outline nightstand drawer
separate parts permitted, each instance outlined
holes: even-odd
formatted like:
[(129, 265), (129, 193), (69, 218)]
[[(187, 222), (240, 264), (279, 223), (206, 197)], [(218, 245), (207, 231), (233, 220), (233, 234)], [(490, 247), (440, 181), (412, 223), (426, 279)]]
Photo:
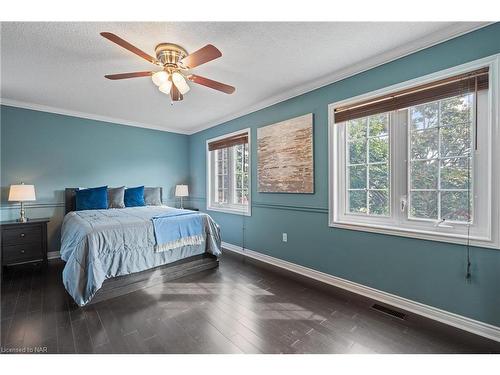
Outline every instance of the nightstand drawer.
[(25, 245), (19, 245), (3, 246), (3, 264), (14, 263), (33, 260), (43, 259), (42, 249), (40, 245), (32, 244)]
[(35, 243), (39, 244), (41, 240), (41, 226), (22, 226), (10, 228), (2, 228), (2, 240), (4, 245), (18, 245), (31, 244)]

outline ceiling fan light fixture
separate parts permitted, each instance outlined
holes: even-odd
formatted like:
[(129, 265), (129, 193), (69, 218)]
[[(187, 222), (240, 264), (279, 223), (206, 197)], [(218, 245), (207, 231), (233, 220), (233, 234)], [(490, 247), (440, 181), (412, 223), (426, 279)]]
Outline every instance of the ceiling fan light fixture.
[(172, 85), (172, 81), (167, 79), (167, 81), (160, 85), (159, 88), (160, 91), (168, 95), (170, 94), (170, 92)]
[(182, 95), (186, 94), (190, 89), (190, 88), (182, 74), (178, 72), (174, 72), (172, 75), (172, 79), (173, 83), (177, 88)]
[[(172, 101), (179, 101), (183, 100), (183, 95), (188, 92), (190, 88), (182, 71), (198, 67), (222, 56), (222, 54), (215, 46), (208, 44), (201, 48), (189, 54), (186, 50), (177, 44), (169, 43), (161, 43), (156, 46), (155, 51), (156, 57), (151, 56), (125, 40), (110, 32), (102, 32), (101, 35), (113, 43), (155, 65), (161, 71), (146, 71), (105, 75), (105, 78), (112, 80), (120, 80), (141, 77), (147, 77), (151, 76), (152, 82), (158, 87), (160, 91), (169, 95)], [(234, 87), (208, 78), (192, 74), (187, 77), (191, 82), (231, 95), (235, 91)]]
[(167, 82), (168, 82), (168, 76), (167, 72), (163, 71), (158, 71), (152, 75), (152, 80), (155, 85), (159, 87), (163, 84)]

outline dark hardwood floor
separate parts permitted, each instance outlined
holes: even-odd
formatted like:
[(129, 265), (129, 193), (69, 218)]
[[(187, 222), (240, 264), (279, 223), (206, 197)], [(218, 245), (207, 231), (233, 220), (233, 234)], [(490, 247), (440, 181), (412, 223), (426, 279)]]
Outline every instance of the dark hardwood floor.
[(500, 344), (420, 317), (410, 316), (405, 320), (393, 318), (370, 308), (372, 301), (332, 288), (324, 288), (228, 253), (221, 258), (219, 269), (204, 272), (83, 308), (78, 308), (64, 290), (61, 279), (62, 261), (51, 261), (48, 268), (26, 265), (3, 270), (1, 292), (1, 344), (3, 353), (15, 350), (39, 351), (53, 353), (477, 353), (500, 352)]

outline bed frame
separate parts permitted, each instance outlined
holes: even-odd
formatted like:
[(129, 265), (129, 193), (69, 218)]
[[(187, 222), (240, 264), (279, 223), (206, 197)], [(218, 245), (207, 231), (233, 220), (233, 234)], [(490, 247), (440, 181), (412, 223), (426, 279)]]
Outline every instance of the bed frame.
[[(217, 268), (219, 264), (218, 258), (212, 254), (204, 253), (161, 266), (128, 275), (120, 276), (105, 280), (102, 286), (90, 302), (85, 305), (86, 306), (130, 293), (149, 287), (182, 277), (206, 270)], [(75, 201), (76, 193), (75, 195), (76, 188), (65, 188), (65, 207), (66, 213), (74, 211), (76, 206)], [(160, 188), (161, 197), (163, 197), (162, 189)]]

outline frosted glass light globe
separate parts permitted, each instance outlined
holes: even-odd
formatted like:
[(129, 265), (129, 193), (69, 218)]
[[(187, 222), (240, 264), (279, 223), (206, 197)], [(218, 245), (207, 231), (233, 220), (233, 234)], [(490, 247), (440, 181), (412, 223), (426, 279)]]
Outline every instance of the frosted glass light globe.
[(181, 94), (183, 95), (188, 92), (190, 88), (186, 82), (185, 78), (179, 73), (175, 71), (172, 75), (172, 80), (175, 85)]
[(152, 75), (152, 79), (153, 83), (159, 87), (160, 86), (166, 82), (168, 81), (168, 76), (167, 72), (163, 71), (158, 71), (160, 72), (157, 72)]
[(171, 89), (172, 83), (170, 80), (167, 80), (167, 81), (160, 85), (159, 88), (160, 91), (168, 95), (169, 94)]

